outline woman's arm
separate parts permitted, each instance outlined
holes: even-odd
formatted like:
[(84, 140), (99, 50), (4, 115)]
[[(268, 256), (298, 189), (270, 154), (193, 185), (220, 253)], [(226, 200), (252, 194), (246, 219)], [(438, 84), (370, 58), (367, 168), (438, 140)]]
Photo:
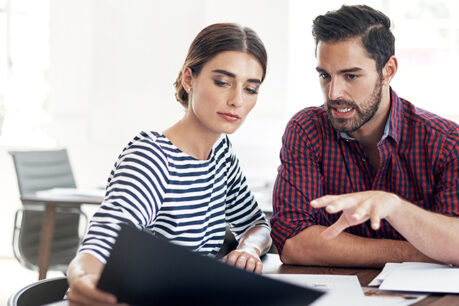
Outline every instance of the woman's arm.
[(251, 272), (261, 273), (262, 269), (262, 263), (260, 257), (268, 251), (271, 245), (270, 230), (264, 226), (255, 226), (246, 232), (242, 237), (237, 248), (225, 256), (222, 260), (229, 264)]
[(67, 294), (68, 299), (72, 303), (88, 305), (99, 304), (116, 304), (117, 301), (114, 295), (99, 290), (96, 286), (104, 266), (104, 264), (93, 256), (86, 253), (80, 253), (72, 260), (67, 270), (68, 276), (69, 290)]

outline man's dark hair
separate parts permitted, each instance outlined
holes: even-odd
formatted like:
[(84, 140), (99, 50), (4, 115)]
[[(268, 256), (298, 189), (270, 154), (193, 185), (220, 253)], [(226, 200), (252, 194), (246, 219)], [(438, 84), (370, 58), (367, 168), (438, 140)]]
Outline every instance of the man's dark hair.
[(381, 72), (386, 63), (395, 52), (395, 39), (390, 29), (391, 22), (389, 18), (381, 12), (365, 5), (359, 5), (349, 6), (343, 5), (339, 10), (327, 12), (325, 15), (320, 15), (314, 19), (312, 33), (317, 45), (319, 41), (328, 42), (337, 42), (356, 37), (360, 37), (363, 45), (370, 57), (376, 61), (377, 72)]

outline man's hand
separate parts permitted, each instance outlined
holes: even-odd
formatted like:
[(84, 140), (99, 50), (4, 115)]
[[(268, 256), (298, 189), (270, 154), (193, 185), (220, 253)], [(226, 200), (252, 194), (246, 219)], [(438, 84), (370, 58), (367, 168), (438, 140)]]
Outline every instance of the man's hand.
[(329, 195), (318, 198), (310, 202), (311, 206), (315, 208), (320, 208), (324, 207), (328, 213), (332, 213), (343, 212), (339, 219), (320, 234), (325, 239), (332, 239), (338, 235), (347, 228), (365, 222), (369, 219), (371, 220), (371, 227), (375, 230), (379, 229), (381, 220), (390, 216), (403, 201), (397, 195), (382, 191), (368, 191), (341, 195)]
[(232, 251), (224, 257), (223, 256), (222, 261), (237, 267), (241, 269), (245, 269), (246, 271), (253, 272), (260, 274), (262, 271), (262, 262), (259, 256), (259, 251), (255, 248), (250, 248), (246, 247), (246, 248), (237, 249)]

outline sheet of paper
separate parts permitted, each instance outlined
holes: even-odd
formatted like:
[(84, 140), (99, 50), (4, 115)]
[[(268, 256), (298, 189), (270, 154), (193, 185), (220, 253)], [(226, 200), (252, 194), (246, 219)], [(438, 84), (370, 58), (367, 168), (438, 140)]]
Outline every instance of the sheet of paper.
[(270, 277), (279, 280), (292, 283), (300, 286), (322, 290), (328, 293), (310, 305), (318, 306), (327, 305), (368, 305), (365, 301), (363, 292), (359, 282), (357, 276), (353, 275), (326, 275), (304, 274), (265, 274), (264, 276)]
[(376, 288), (364, 287), (363, 289), (365, 296), (364, 300), (367, 305), (390, 306), (400, 306), (411, 305), (421, 301), (428, 296), (427, 294), (411, 293), (407, 293), (396, 291), (386, 291), (380, 290)]
[(36, 192), (36, 195), (40, 197), (52, 197), (50, 198), (57, 197), (90, 197), (103, 198), (105, 194), (105, 189), (92, 189), (72, 188), (51, 188), (53, 189), (43, 190)]
[(377, 286), (381, 285), (381, 284), (389, 273), (393, 271), (396, 267), (400, 265), (402, 263), (386, 263), (383, 269), (369, 284), (369, 286)]
[(386, 276), (379, 289), (384, 290), (404, 291), (423, 292), (456, 293), (459, 293), (459, 268), (446, 265), (426, 263), (417, 263), (407, 262), (399, 265), (395, 268)]

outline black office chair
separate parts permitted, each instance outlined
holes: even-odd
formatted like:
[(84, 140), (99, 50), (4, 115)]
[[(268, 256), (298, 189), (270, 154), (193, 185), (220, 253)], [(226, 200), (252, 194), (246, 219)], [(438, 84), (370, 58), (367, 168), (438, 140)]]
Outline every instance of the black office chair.
[[(10, 152), (13, 158), (19, 189), (21, 195), (32, 194), (39, 190), (44, 190), (59, 187), (76, 187), (68, 156), (66, 150), (56, 150), (54, 151), (20, 151)], [(32, 270), (38, 270), (40, 241), (45, 205), (23, 201), (23, 207), (17, 210), (15, 215), (13, 237), (13, 247), (14, 255), (21, 264)], [(51, 246), (48, 270), (66, 271), (68, 264), (75, 255), (80, 242), (79, 228), (80, 216), (84, 216), (87, 226), (87, 216), (78, 208), (57, 207), (56, 211), (54, 233)]]
[(62, 300), (68, 288), (68, 283), (66, 277), (58, 277), (60, 278), (47, 279), (41, 280), (26, 286), (15, 293), (9, 298), (8, 302), (8, 306), (34, 306), (43, 305), (55, 302)]

